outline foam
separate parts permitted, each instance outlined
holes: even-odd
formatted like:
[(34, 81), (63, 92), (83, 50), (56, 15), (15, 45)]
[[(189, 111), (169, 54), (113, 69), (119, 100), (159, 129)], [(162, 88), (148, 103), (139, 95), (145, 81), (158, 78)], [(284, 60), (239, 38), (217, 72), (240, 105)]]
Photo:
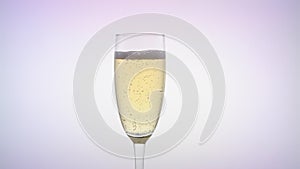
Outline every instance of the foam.
[(115, 59), (165, 59), (165, 51), (159, 50), (143, 50), (141, 51), (116, 51), (115, 54)]

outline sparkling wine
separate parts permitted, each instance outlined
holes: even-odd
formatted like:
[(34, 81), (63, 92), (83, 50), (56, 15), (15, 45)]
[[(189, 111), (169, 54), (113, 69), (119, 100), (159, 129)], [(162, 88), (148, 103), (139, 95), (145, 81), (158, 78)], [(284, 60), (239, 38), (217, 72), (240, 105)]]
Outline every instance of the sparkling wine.
[(146, 141), (151, 135), (156, 127), (161, 109), (163, 99), (165, 82), (165, 52), (157, 50), (146, 50), (143, 51), (115, 52), (115, 86), (119, 112), (123, 127), (129, 137), (136, 142), (140, 141), (141, 142)]

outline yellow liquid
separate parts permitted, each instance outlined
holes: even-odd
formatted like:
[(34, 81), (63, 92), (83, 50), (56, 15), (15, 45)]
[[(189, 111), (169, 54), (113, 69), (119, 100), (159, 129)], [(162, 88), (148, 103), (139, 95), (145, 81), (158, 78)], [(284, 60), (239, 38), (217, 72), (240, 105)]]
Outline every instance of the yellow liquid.
[(164, 92), (165, 78), (165, 58), (145, 59), (120, 59), (116, 58), (115, 61), (115, 84), (118, 107), (121, 120), (123, 127), (127, 134), (131, 137), (137, 138), (138, 137), (142, 138), (149, 137), (153, 132), (156, 126), (158, 121), (163, 99)]

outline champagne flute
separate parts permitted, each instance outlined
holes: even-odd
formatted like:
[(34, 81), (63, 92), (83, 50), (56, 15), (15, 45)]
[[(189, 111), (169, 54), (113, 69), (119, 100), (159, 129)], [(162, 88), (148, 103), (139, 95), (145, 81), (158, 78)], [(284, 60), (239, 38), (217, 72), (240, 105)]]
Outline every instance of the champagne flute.
[(163, 34), (151, 33), (125, 33), (125, 34), (116, 34), (115, 57), (114, 61), (115, 77), (115, 86), (116, 96), (120, 119), (123, 127), (126, 133), (132, 141), (134, 145), (135, 161), (135, 169), (144, 169), (144, 158), (145, 144), (156, 128), (162, 106), (165, 84), (165, 38)]

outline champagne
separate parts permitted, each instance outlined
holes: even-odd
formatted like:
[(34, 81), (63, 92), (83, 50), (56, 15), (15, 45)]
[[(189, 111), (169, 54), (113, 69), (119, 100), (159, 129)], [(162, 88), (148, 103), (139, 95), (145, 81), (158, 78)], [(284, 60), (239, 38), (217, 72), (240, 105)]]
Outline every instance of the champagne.
[(157, 50), (147, 50), (143, 51), (115, 52), (115, 83), (118, 106), (120, 116), (123, 127), (129, 137), (135, 142), (145, 142), (151, 135), (156, 127), (161, 109), (163, 99), (165, 82), (165, 52)]

